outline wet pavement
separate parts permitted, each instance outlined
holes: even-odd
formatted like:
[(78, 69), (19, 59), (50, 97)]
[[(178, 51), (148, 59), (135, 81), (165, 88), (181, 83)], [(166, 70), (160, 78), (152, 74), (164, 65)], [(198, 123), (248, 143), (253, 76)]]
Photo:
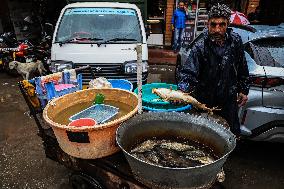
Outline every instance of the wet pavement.
[(37, 136), (37, 129), (34, 120), (29, 117), (28, 110), (23, 98), (21, 95), (16, 82), (21, 79), (20, 77), (16, 78), (9, 76), (3, 73), (0, 73), (0, 148), (0, 189), (21, 188), (52, 188), (59, 189), (64, 187), (68, 181), (68, 176), (69, 172), (66, 168), (51, 160), (46, 158), (43, 149), (41, 138)]
[[(70, 171), (63, 166), (45, 157), (44, 150), (41, 143), (41, 139), (37, 134), (36, 122), (28, 116), (28, 109), (20, 92), (17, 86), (17, 81), (22, 79), (19, 77), (15, 78), (0, 72), (0, 166), (0, 188), (48, 188), (52, 189), (71, 188), (68, 184), (68, 178)], [(280, 152), (284, 148), (284, 144), (243, 141), (238, 143), (237, 147), (229, 157), (224, 167), (226, 175), (226, 181), (221, 185), (219, 185), (215, 188), (238, 189), (282, 189), (284, 185), (284, 154)], [(174, 66), (170, 65), (159, 66), (151, 65), (150, 69), (149, 82), (174, 82)]]

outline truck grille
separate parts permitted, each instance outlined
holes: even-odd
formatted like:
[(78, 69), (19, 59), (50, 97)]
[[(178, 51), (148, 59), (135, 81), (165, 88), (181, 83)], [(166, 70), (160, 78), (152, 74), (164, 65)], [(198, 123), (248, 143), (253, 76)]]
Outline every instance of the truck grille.
[[(74, 64), (75, 68), (78, 68), (84, 66), (90, 65), (95, 75), (95, 78), (102, 77), (104, 77), (108, 79), (126, 79), (133, 83), (136, 83), (137, 81), (137, 75), (135, 74), (125, 74), (124, 71), (123, 64), (117, 63), (107, 63), (109, 64), (101, 63), (92, 64), (88, 63), (82, 63), (78, 64)], [(84, 71), (82, 72), (83, 76), (83, 85), (88, 85), (89, 82), (92, 78), (91, 74), (87, 71)], [(143, 83), (145, 83), (147, 79), (148, 73), (143, 73), (142, 77)]]

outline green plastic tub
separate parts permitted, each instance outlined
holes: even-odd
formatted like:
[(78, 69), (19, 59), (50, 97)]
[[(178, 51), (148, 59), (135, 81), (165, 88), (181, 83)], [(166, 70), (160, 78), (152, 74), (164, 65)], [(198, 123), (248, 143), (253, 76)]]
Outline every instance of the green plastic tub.
[[(155, 88), (172, 88), (173, 90), (177, 90), (177, 85), (164, 83), (149, 83), (151, 84), (146, 84), (142, 86), (142, 104), (144, 109), (150, 111), (169, 111), (167, 110), (174, 111), (183, 111), (191, 108), (191, 106), (189, 105), (175, 105), (163, 100), (158, 96), (157, 95), (152, 93), (152, 89)], [(138, 93), (138, 88), (137, 87), (134, 91), (137, 95)]]

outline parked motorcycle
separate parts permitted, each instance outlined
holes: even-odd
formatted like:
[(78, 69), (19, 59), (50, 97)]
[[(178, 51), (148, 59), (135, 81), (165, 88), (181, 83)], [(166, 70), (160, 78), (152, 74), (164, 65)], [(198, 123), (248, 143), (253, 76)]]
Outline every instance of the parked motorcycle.
[(0, 53), (0, 71), (3, 72), (7, 70), (8, 63), (11, 61), (12, 61), (11, 52), (5, 49), (6, 48), (1, 48)]
[(12, 32), (4, 32), (6, 33), (2, 33), (0, 36), (0, 48), (16, 48), (18, 46), (18, 42), (14, 33)]
[[(42, 19), (35, 17), (27, 16), (24, 20), (26, 24), (25, 23), (24, 30), (26, 31), (30, 31), (30, 35), (34, 35), (39, 36), (36, 38), (41, 40), (29, 40), (29, 41), (32, 45), (28, 48), (26, 56), (27, 57), (26, 62), (41, 60), (43, 63), (47, 71), (48, 70), (49, 72), (49, 68), (48, 63), (50, 59), (51, 55), (51, 46), (53, 30), (54, 30), (53, 25), (49, 23), (46, 23), (42, 24)], [(37, 27), (36, 31), (35, 27)]]
[(0, 70), (1, 72), (9, 70), (8, 69), (8, 63), (13, 60), (13, 51), (15, 51), (17, 50), (18, 42), (15, 37), (14, 33), (10, 32), (6, 32), (0, 35)]
[(22, 29), (22, 31), (27, 34), (25, 35), (26, 39), (21, 41), (17, 41), (16, 36), (11, 32), (7, 32), (0, 35), (0, 70), (8, 73), (15, 72), (9, 69), (9, 62), (14, 60), (25, 63), (26, 62), (34, 62), (38, 60), (42, 61), (46, 69), (49, 70), (48, 62), (49, 62), (51, 54), (51, 42), (53, 31), (53, 25), (49, 23), (44, 23), (43, 25), (43, 20), (38, 16), (27, 16), (24, 20), (25, 25)]

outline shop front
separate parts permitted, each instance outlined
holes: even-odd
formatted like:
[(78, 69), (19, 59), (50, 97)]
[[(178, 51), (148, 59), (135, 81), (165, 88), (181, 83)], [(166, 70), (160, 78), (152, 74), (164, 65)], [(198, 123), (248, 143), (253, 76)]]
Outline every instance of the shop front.
[[(212, 5), (218, 3), (222, 3), (226, 4), (230, 6), (232, 10), (236, 10), (241, 11), (240, 9), (247, 6), (247, 0), (193, 0), (183, 0), (188, 11), (190, 16), (188, 21), (186, 23), (186, 27), (184, 37), (184, 42), (186, 43), (190, 43), (194, 38), (195, 37), (202, 32), (205, 27), (206, 27), (208, 18), (208, 11)], [(178, 7), (178, 2), (181, 0), (167, 0), (165, 15), (165, 22), (164, 45), (167, 46), (172, 46), (173, 40), (173, 32), (171, 28), (171, 21), (174, 10)], [(196, 13), (197, 8), (198, 12)], [(195, 19), (196, 17), (197, 15), (197, 19)]]
[[(243, 12), (246, 13), (253, 22), (251, 23), (256, 24), (273, 25), (277, 25), (281, 23), (284, 23), (284, 7), (283, 0), (272, 0), (274, 1), (268, 0), (242, 0), (246, 3), (243, 9)], [(251, 14), (252, 15), (254, 16), (252, 18)]]
[[(21, 40), (33, 38), (38, 37), (35, 33), (40, 29), (42, 29), (44, 23), (47, 22), (55, 25), (56, 21), (61, 10), (66, 4), (66, 0), (59, 0), (61, 1), (53, 0), (44, 0), (46, 1), (38, 0), (24, 0), (26, 1), (18, 0), (4, 0), (0, 7), (0, 33), (5, 32), (14, 32), (17, 40)], [(27, 31), (25, 30), (25, 26), (29, 26)], [(26, 21), (29, 20), (29, 23)], [(30, 17), (30, 19), (26, 18)]]
[[(196, 35), (200, 33), (206, 25), (207, 23), (207, 11), (208, 1), (204, 0), (196, 1), (198, 0), (184, 0), (185, 5), (188, 10), (189, 14), (189, 20), (186, 21), (186, 27), (184, 36), (184, 40), (187, 44), (188, 43), (192, 41), (194, 37), (194, 32)], [(171, 26), (171, 20), (174, 12), (178, 5), (179, 0), (167, 0), (167, 5), (165, 25), (165, 40), (164, 45), (167, 46), (172, 46), (173, 40), (173, 32)], [(196, 25), (197, 26), (195, 29), (195, 23), (196, 11), (198, 7), (198, 11), (198, 17)], [(197, 5), (198, 2), (198, 6)]]
[(148, 38), (147, 43), (150, 45), (163, 45), (164, 43), (164, 37), (165, 31), (164, 33), (165, 23), (165, 19), (166, 1), (162, 0), (150, 0), (152, 1), (148, 1), (147, 7), (148, 15), (147, 24), (149, 27), (150, 31), (150, 35)]

